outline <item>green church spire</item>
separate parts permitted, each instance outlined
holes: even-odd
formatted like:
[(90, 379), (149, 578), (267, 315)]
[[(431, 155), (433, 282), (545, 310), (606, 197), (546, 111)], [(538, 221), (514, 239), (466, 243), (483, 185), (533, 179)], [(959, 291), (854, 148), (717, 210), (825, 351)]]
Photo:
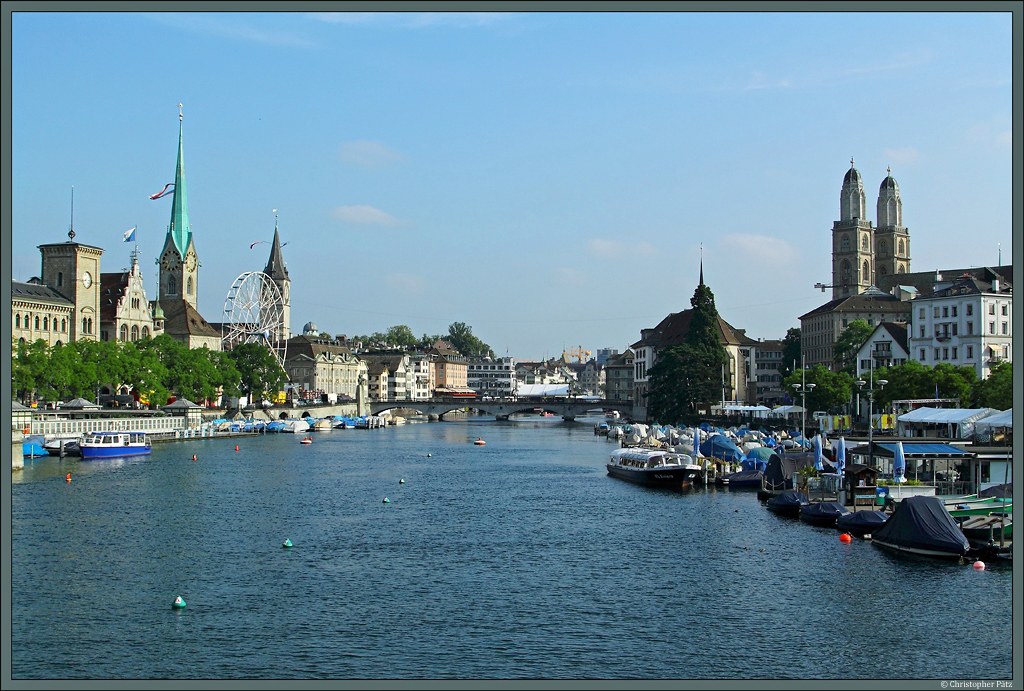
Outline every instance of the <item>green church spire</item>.
[(183, 259), (191, 237), (188, 217), (183, 157), (182, 134), (182, 121), (181, 104), (179, 104), (179, 137), (177, 161), (170, 224), (168, 232)]

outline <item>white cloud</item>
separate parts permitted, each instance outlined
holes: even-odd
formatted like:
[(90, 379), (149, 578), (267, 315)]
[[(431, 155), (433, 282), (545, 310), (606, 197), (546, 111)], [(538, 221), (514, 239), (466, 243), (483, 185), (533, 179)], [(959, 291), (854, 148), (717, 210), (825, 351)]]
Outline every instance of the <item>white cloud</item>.
[(394, 290), (407, 293), (422, 293), (425, 284), (421, 277), (407, 274), (394, 273), (384, 276), (384, 283)]
[(785, 241), (777, 238), (750, 234), (734, 233), (725, 235), (720, 238), (721, 243), (729, 254), (730, 261), (735, 264), (739, 262), (752, 262), (762, 267), (767, 267), (777, 262), (785, 262), (790, 266), (799, 261), (799, 252)]
[(763, 72), (757, 71), (751, 72), (751, 77), (744, 89), (749, 90), (753, 90), (775, 88), (793, 88), (790, 78), (773, 78), (769, 79)]
[(503, 21), (511, 17), (513, 13), (501, 12), (425, 12), (419, 13), (389, 12), (319, 12), (306, 15), (321, 22), (349, 24), (368, 24), (372, 23), (394, 25), (409, 28), (417, 28), (431, 26), (451, 26), (461, 28), (488, 25)]
[(920, 155), (918, 149), (908, 146), (897, 149), (884, 149), (884, 155), (887, 161), (899, 164), (909, 164), (917, 161)]
[(318, 46), (315, 42), (292, 33), (264, 29), (242, 22), (223, 19), (231, 15), (219, 15), (215, 18), (207, 13), (142, 13), (142, 16), (166, 25), (195, 33), (208, 34), (239, 40), (275, 45), (305, 47), (310, 48)]
[(385, 212), (368, 205), (354, 205), (350, 206), (340, 206), (333, 209), (331, 213), (333, 217), (344, 222), (357, 225), (379, 225), (389, 227), (394, 227), (402, 224), (402, 221)]
[(615, 241), (610, 241), (597, 238), (593, 238), (587, 242), (587, 248), (590, 254), (602, 258), (617, 258), (625, 256), (650, 256), (655, 254), (655, 249), (649, 242), (631, 243), (627, 244)]
[(390, 163), (403, 160), (405, 156), (376, 141), (359, 140), (343, 143), (340, 148), (339, 157), (342, 161), (369, 168), (381, 167)]
[(570, 286), (584, 286), (587, 282), (587, 278), (585, 273), (572, 269), (563, 267), (556, 270), (553, 279), (558, 284)]

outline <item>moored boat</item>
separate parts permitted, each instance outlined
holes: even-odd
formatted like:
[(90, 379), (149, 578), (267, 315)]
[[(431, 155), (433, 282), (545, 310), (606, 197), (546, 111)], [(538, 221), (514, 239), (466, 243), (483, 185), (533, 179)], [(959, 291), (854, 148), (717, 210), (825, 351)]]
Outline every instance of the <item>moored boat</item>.
[(606, 466), (608, 474), (614, 477), (645, 486), (682, 488), (685, 483), (693, 484), (701, 474), (701, 467), (688, 455), (674, 453), (661, 449), (631, 447), (617, 449), (611, 454), (609, 462)]
[(799, 517), (803, 520), (814, 525), (831, 526), (835, 526), (838, 518), (851, 512), (838, 502), (815, 502), (805, 506), (801, 506), (799, 510)]
[(888, 519), (888, 515), (881, 511), (873, 510), (862, 510), (845, 514), (836, 519), (836, 527), (841, 530), (860, 537), (872, 533), (882, 527)]
[(81, 456), (81, 451), (79, 445), (79, 438), (62, 438), (46, 441), (42, 446), (48, 454), (52, 456), (61, 456), (63, 451), (63, 456)]
[(802, 507), (806, 506), (810, 503), (807, 497), (803, 493), (795, 491), (785, 491), (778, 495), (768, 499), (765, 506), (771, 511), (777, 514), (782, 515), (796, 517), (798, 516)]
[(985, 542), (998, 540), (1002, 538), (1012, 538), (1012, 517), (1007, 513), (994, 513), (987, 515), (965, 517), (960, 525), (961, 530), (970, 542)]
[(943, 502), (944, 507), (954, 518), (968, 516), (983, 516), (995, 512), (1004, 513), (1012, 513), (1012, 496), (1005, 499), (1001, 498), (967, 499), (961, 499)]
[(83, 459), (148, 455), (151, 450), (151, 443), (146, 434), (139, 432), (92, 432), (85, 435), (79, 445)]
[(753, 470), (744, 470), (717, 477), (714, 483), (719, 486), (726, 486), (730, 488), (737, 488), (758, 489), (762, 489), (764, 475), (761, 471)]
[(895, 511), (882, 527), (872, 534), (872, 543), (899, 551), (934, 557), (957, 558), (965, 555), (970, 548), (970, 544), (958, 525), (939, 499), (933, 496), (912, 496), (899, 502)]

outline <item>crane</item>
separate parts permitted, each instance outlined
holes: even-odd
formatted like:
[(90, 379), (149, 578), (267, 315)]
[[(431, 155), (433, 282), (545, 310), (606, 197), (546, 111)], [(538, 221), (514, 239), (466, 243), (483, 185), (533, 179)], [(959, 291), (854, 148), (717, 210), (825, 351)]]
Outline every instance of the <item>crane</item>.
[(591, 356), (591, 351), (582, 349), (582, 345), (576, 348), (570, 348), (563, 351), (563, 360), (574, 356), (579, 364)]

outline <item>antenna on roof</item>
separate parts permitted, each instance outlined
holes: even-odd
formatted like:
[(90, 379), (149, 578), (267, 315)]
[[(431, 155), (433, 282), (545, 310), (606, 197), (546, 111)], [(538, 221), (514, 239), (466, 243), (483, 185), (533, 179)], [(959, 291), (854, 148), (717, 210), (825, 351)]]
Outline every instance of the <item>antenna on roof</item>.
[(69, 238), (69, 242), (73, 242), (75, 235), (73, 228), (74, 200), (74, 189), (72, 185), (71, 190), (71, 220), (69, 232), (68, 234)]

